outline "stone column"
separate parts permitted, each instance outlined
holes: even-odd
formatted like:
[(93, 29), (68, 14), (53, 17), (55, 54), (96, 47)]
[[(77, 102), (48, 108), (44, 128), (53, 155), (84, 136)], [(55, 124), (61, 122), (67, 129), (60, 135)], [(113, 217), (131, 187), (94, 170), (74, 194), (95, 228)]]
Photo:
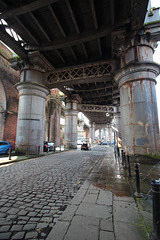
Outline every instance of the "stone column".
[(107, 128), (104, 129), (105, 138), (105, 142), (109, 141), (108, 140), (107, 133)]
[(18, 119), (17, 126), (16, 145), (16, 149), (17, 151), (21, 151), (22, 149), (29, 154), (38, 154), (43, 152), (44, 131), (45, 115), (45, 103), (46, 97), (49, 93), (49, 90), (43, 86), (43, 87), (37, 84), (31, 83), (18, 83), (16, 86), (19, 92), (19, 100)]
[(123, 147), (127, 153), (132, 154), (143, 154), (154, 153), (158, 152), (158, 145), (159, 132), (158, 123), (157, 104), (155, 86), (156, 82), (155, 79), (158, 75), (160, 71), (160, 66), (153, 62), (153, 54), (154, 50), (150, 41), (150, 36), (148, 32), (147, 34), (143, 35), (137, 34), (134, 40), (130, 43), (130, 47), (126, 50), (122, 58), (122, 67), (119, 72), (116, 73), (115, 79), (119, 86), (120, 92), (121, 121), (122, 131), (122, 141)]
[(45, 62), (41, 55), (36, 53), (34, 56), (34, 54), (29, 57), (26, 62), (24, 61), (21, 67), (21, 71), (20, 82), (16, 84), (16, 86), (19, 92), (19, 101), (18, 118), (17, 125), (16, 146), (16, 153), (20, 152), (24, 154), (41, 154), (43, 151), (44, 132), (45, 118), (45, 104), (46, 98), (49, 93), (49, 89), (43, 85), (44, 80)]
[(91, 127), (91, 142), (94, 143), (95, 139), (95, 122), (92, 122)]
[(116, 111), (114, 115), (115, 119), (115, 124), (116, 128), (118, 131), (117, 133), (116, 131), (116, 136), (120, 138), (121, 138), (121, 118), (120, 107), (116, 107)]
[(102, 142), (102, 137), (103, 129), (100, 129), (99, 131), (100, 135), (100, 139)]
[(66, 148), (72, 149), (76, 149), (77, 147), (77, 127), (78, 107), (79, 99), (78, 95), (74, 94), (76, 95), (72, 95), (72, 99), (68, 99), (66, 102), (65, 111), (65, 127), (64, 140), (64, 144)]
[(60, 104), (57, 103), (52, 101), (50, 104), (51, 104), (50, 110), (51, 108), (50, 123), (50, 129), (49, 140), (53, 142), (54, 142), (55, 145), (58, 146), (60, 145), (60, 120), (61, 112), (61, 108)]
[(113, 132), (110, 124), (109, 128), (109, 132), (110, 140), (110, 145), (113, 141)]

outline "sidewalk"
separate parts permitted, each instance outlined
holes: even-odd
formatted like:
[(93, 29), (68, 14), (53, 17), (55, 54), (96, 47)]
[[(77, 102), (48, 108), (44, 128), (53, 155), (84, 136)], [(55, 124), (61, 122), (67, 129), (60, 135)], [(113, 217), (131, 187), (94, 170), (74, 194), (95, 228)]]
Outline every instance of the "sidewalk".
[(43, 154), (41, 155), (29, 155), (15, 156), (14, 153), (12, 153), (11, 158), (11, 160), (8, 159), (10, 158), (6, 155), (0, 155), (0, 165), (9, 164), (16, 162), (18, 162), (24, 160), (30, 159), (43, 156), (48, 156), (46, 155), (57, 153), (63, 151), (65, 151), (64, 147), (56, 147), (56, 151), (55, 152), (51, 151), (47, 153), (48, 152), (43, 152)]
[(100, 164), (99, 162), (94, 169), (75, 196), (58, 221), (49, 234), (46, 240), (116, 240), (144, 240), (149, 239), (143, 221), (141, 214), (140, 214), (133, 197), (128, 177), (118, 160), (114, 158), (112, 149), (108, 147), (108, 151)]

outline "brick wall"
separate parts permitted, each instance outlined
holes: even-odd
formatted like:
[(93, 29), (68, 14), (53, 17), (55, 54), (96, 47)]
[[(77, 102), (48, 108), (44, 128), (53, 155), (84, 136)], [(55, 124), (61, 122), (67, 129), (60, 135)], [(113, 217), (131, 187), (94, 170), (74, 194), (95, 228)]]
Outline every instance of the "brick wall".
[(2, 85), (4, 89), (6, 100), (6, 113), (4, 116), (4, 127), (3, 140), (5, 141), (9, 141), (13, 146), (14, 147), (15, 146), (16, 134), (17, 119), (18, 109), (18, 100), (19, 102), (18, 92), (15, 87), (15, 83), (19, 81), (19, 72), (18, 72), (11, 68), (9, 61), (7, 61), (4, 57), (0, 55), (0, 78)]

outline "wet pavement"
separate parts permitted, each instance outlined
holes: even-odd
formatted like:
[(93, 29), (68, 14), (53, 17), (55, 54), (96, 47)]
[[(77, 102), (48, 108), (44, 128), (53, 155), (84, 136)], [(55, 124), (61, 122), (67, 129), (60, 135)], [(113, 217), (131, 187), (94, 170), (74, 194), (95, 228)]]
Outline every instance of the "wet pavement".
[(0, 184), (1, 190), (0, 207), (0, 239), (19, 239), (76, 240), (91, 240), (97, 240), (114, 239), (118, 240), (147, 239), (152, 229), (152, 196), (150, 179), (160, 179), (160, 164), (140, 164), (141, 190), (144, 196), (140, 199), (134, 198), (135, 184), (134, 162), (131, 162), (131, 171), (132, 177), (128, 178), (128, 170), (122, 166), (121, 159), (115, 158), (113, 151), (113, 147), (105, 146), (96, 146), (90, 151), (82, 151), (78, 150), (54, 154), (9, 165), (3, 165), (0, 169)]
[(53, 228), (47, 238), (47, 240), (76, 240), (74, 239), (83, 240), (85, 239), (90, 240), (126, 240), (124, 239), (133, 240), (138, 239), (143, 240), (148, 238), (143, 226), (141, 217), (132, 194), (133, 194), (127, 172), (122, 166), (119, 160), (114, 158), (113, 147), (106, 147), (105, 156), (97, 164), (87, 179), (64, 212), (57, 223)]
[[(142, 220), (144, 224), (145, 229), (148, 234), (151, 233), (152, 229), (153, 221), (152, 217), (153, 217), (152, 211), (153, 213), (152, 200), (152, 190), (151, 181), (154, 180), (159, 180), (160, 178), (160, 161), (158, 160), (157, 159), (155, 163), (142, 163), (141, 161), (139, 169), (140, 171), (140, 191), (142, 194), (142, 198), (135, 198), (135, 200), (139, 210), (139, 214), (141, 215)], [(132, 176), (130, 179), (130, 185), (134, 194), (136, 191), (135, 171), (134, 163), (132, 161), (131, 163), (131, 168)]]

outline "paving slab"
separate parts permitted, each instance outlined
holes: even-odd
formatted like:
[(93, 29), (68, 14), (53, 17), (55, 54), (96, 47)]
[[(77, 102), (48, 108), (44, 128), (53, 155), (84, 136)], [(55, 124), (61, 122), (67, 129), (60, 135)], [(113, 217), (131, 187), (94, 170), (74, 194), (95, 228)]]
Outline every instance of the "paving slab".
[(47, 237), (47, 240), (54, 240), (52, 239), (57, 240), (63, 240), (66, 233), (70, 224), (69, 222), (62, 221), (58, 221), (51, 231)]
[(114, 228), (113, 227), (113, 223), (112, 218), (107, 220), (106, 219), (102, 219), (100, 223), (100, 229), (104, 231), (108, 231), (113, 232)]
[(136, 224), (140, 221), (140, 216), (139, 218), (138, 210), (135, 203), (134, 202), (118, 201), (114, 201), (113, 205), (114, 213), (113, 212), (114, 216), (114, 221), (117, 222), (131, 223)]
[(143, 224), (142, 226), (141, 224), (137, 222), (137, 224), (132, 224), (134, 223), (130, 224), (125, 222), (126, 223), (122, 222), (115, 222), (114, 229), (115, 227), (115, 232), (116, 240), (125, 240), (123, 239), (132, 240), (136, 240), (134, 239), (141, 240), (145, 240), (149, 239), (146, 234), (143, 228)]
[(92, 240), (96, 240), (98, 239), (99, 229), (99, 219), (94, 218), (90, 217), (82, 216), (75, 216), (73, 219), (70, 227), (66, 234), (64, 239), (67, 240), (73, 240), (77, 239), (77, 235), (78, 236), (78, 240), (85, 240), (83, 239)]
[(100, 240), (108, 240), (106, 239), (111, 240), (115, 240), (115, 237), (113, 232), (101, 231), (100, 232)]
[(106, 219), (111, 218), (112, 214), (112, 208), (110, 206), (106, 206), (95, 204), (82, 203), (79, 207), (76, 213), (76, 214), (80, 215), (93, 217), (98, 218), (102, 218)]
[(113, 203), (113, 193), (111, 191), (107, 191), (101, 190), (97, 200), (97, 204), (104, 205), (112, 205)]
[(79, 206), (75, 205), (71, 204), (73, 205), (69, 205), (62, 215), (60, 216), (59, 220), (62, 221), (71, 221), (78, 207)]
[(83, 199), (85, 195), (87, 190), (82, 188), (81, 188), (76, 195), (71, 201), (71, 204), (79, 205), (82, 201), (82, 199)]
[(99, 196), (99, 191), (95, 190), (97, 191), (88, 191), (85, 196), (83, 200), (84, 203), (91, 203), (95, 204), (97, 202), (98, 194)]

